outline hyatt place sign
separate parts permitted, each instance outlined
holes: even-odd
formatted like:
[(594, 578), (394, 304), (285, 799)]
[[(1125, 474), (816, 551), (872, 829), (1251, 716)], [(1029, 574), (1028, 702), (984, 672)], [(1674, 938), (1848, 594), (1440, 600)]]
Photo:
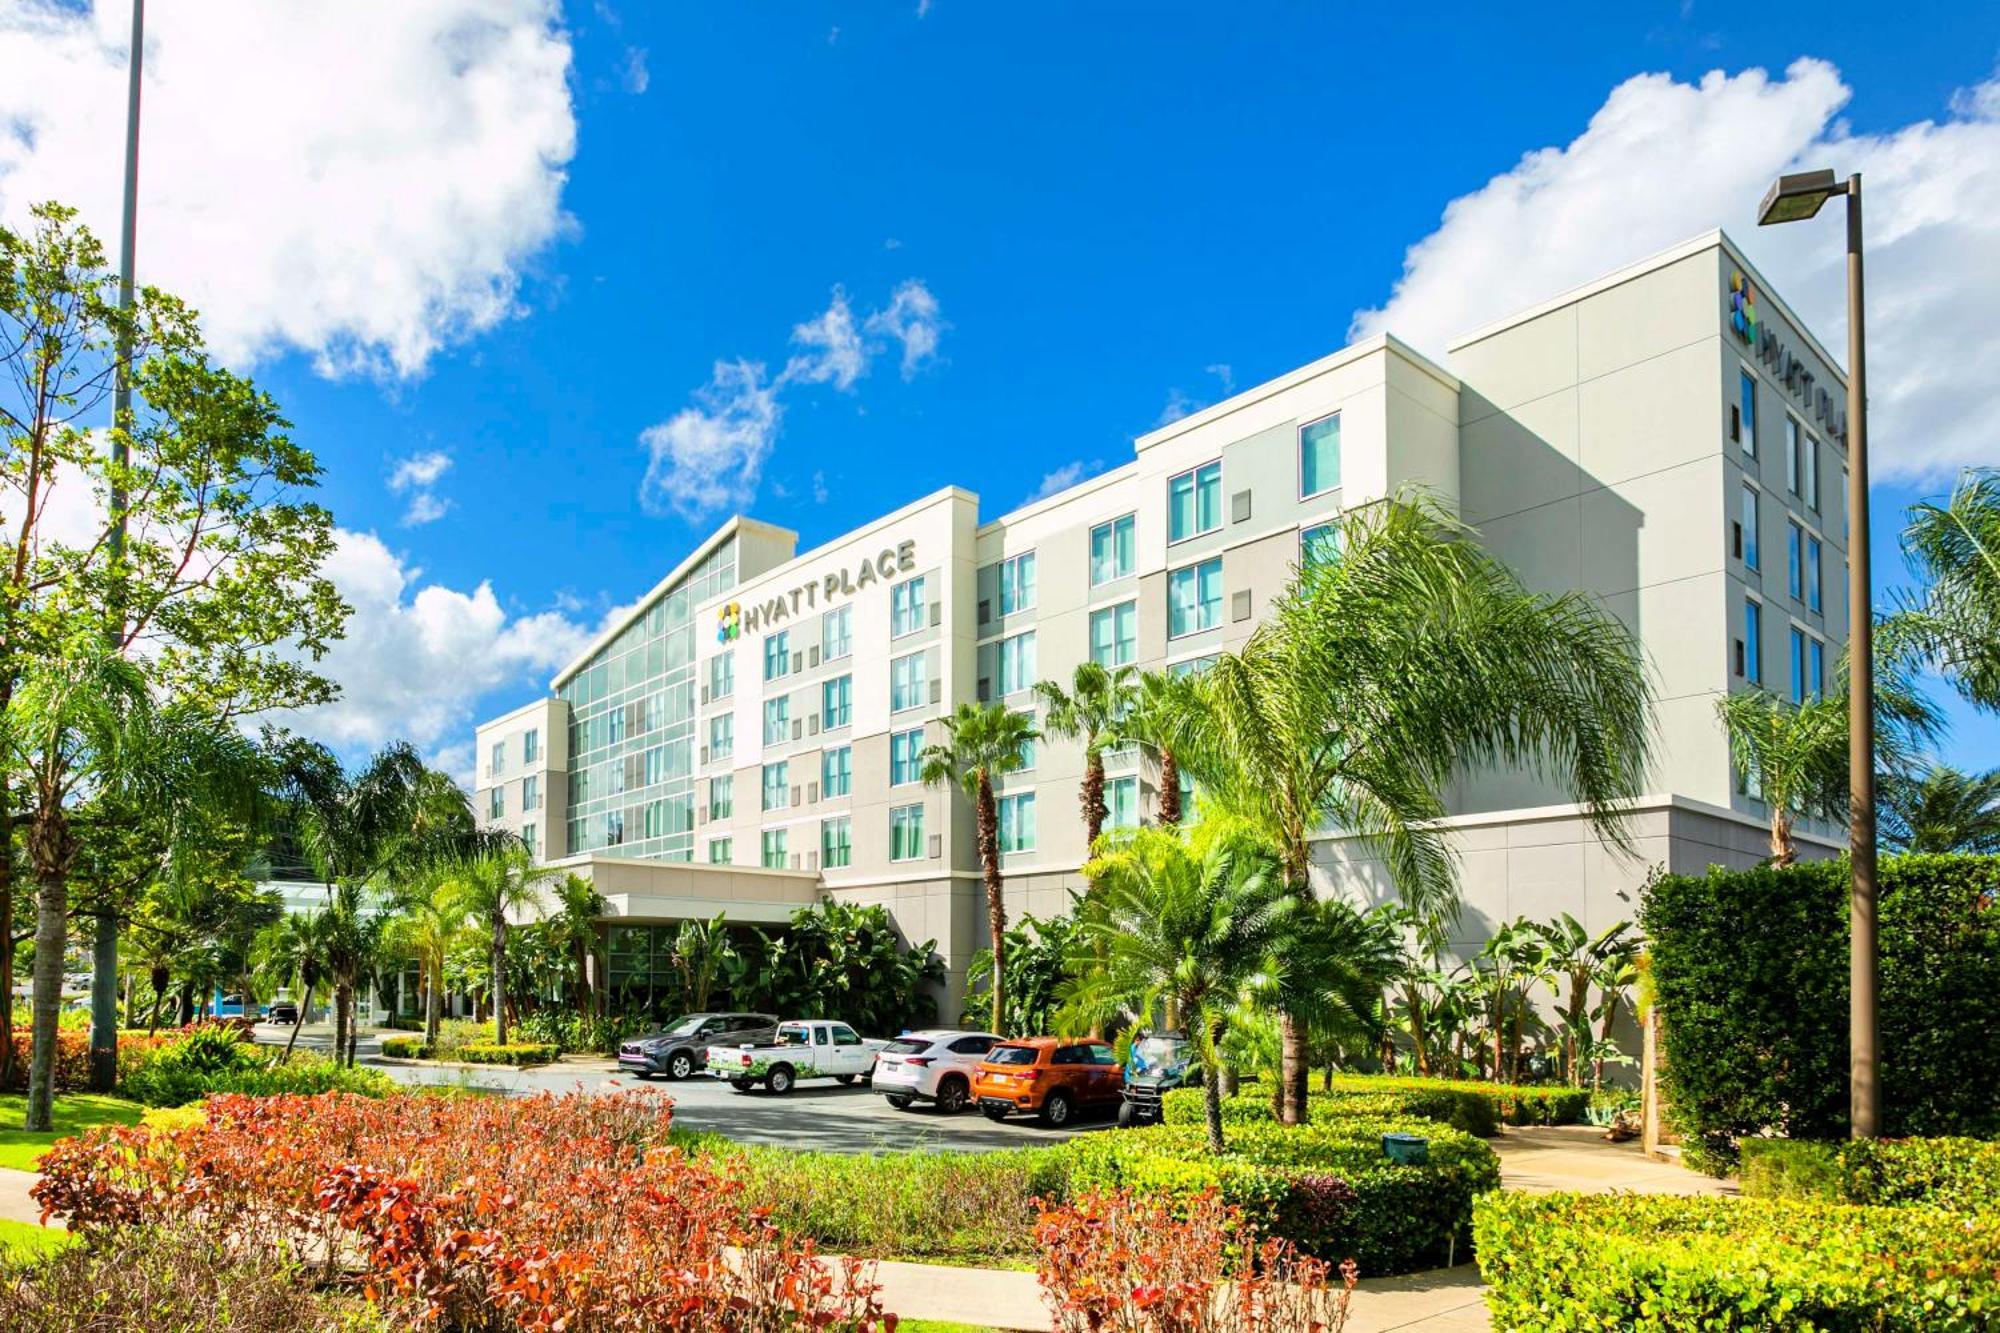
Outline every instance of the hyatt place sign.
[(1847, 411), (1825, 387), (1819, 385), (1805, 362), (1780, 339), (1768, 321), (1760, 320), (1755, 287), (1741, 270), (1731, 273), (1728, 307), (1729, 325), (1739, 339), (1754, 350), (1760, 362), (1778, 379), (1799, 403), (1802, 411), (1817, 421), (1828, 436), (1845, 444), (1847, 437)]
[(853, 565), (839, 567), (776, 596), (748, 604), (732, 602), (720, 607), (716, 641), (727, 643), (744, 634), (762, 631), (819, 606), (829, 606), (879, 581), (891, 580), (899, 573), (915, 569), (914, 541), (905, 540)]

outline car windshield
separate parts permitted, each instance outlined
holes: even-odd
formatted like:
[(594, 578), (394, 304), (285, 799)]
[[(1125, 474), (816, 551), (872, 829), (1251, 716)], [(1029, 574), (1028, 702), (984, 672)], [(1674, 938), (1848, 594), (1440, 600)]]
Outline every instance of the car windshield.
[(776, 1035), (775, 1044), (780, 1046), (795, 1045), (806, 1046), (811, 1044), (809, 1030), (803, 1025), (785, 1025), (778, 1028)]
[(928, 1038), (903, 1037), (890, 1042), (883, 1048), (884, 1053), (902, 1055), (919, 1053), (928, 1049), (932, 1043)]
[(1003, 1065), (1033, 1065), (1037, 1058), (1037, 1049), (1032, 1047), (1013, 1045), (1000, 1045), (989, 1052), (985, 1058), (988, 1063)]
[(698, 1014), (684, 1017), (676, 1021), (665, 1029), (667, 1035), (675, 1036), (692, 1035), (709, 1019), (710, 1015)]
[(1134, 1044), (1131, 1049), (1131, 1065), (1134, 1073), (1141, 1075), (1175, 1075), (1184, 1071), (1192, 1057), (1192, 1044), (1182, 1039), (1167, 1037), (1148, 1037)]

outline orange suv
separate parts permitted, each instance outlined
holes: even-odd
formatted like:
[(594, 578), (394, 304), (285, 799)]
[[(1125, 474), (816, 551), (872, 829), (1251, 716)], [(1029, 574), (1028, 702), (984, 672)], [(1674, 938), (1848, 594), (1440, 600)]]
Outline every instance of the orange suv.
[(1069, 1038), (1035, 1037), (1011, 1040), (993, 1047), (979, 1064), (973, 1084), (973, 1095), (983, 1114), (996, 1122), (1017, 1111), (1038, 1113), (1045, 1124), (1055, 1129), (1068, 1125), (1081, 1110), (1116, 1106), (1122, 1099), (1123, 1069), (1110, 1046), (1102, 1042)]

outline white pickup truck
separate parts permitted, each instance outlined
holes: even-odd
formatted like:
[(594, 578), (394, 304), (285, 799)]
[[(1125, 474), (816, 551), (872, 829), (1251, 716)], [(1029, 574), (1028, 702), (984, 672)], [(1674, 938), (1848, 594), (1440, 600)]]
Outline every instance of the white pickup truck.
[(845, 1023), (821, 1018), (781, 1022), (772, 1043), (707, 1047), (706, 1063), (709, 1074), (728, 1080), (738, 1092), (747, 1092), (760, 1081), (774, 1094), (788, 1093), (800, 1079), (831, 1078), (844, 1085), (869, 1078), (877, 1055), (888, 1042), (862, 1038)]

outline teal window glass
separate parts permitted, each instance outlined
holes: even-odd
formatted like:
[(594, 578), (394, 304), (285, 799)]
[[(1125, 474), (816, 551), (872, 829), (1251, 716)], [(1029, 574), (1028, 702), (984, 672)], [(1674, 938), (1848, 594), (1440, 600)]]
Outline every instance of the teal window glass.
[(1310, 497), (1341, 486), (1340, 417), (1336, 415), (1301, 427), (1299, 438), (1300, 498)]

